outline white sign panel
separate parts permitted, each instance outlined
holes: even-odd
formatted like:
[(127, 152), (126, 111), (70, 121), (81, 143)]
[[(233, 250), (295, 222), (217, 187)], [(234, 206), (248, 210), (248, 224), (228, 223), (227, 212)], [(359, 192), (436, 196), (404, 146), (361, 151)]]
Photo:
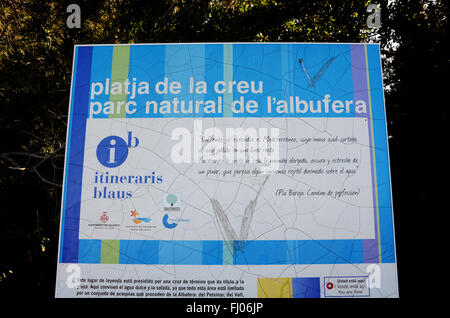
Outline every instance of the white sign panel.
[(397, 276), (385, 113), (379, 47), (371, 44), (234, 43), (214, 44), (99, 45), (76, 46), (70, 108), (57, 280), (56, 297), (114, 297), (315, 298), (350, 297), (398, 297)]

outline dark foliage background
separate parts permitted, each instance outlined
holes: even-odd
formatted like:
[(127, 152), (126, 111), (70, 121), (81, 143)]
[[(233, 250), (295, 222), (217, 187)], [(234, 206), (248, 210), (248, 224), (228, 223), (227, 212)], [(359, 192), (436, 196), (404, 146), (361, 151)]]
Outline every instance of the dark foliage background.
[[(0, 159), (0, 294), (15, 296), (20, 290), (22, 297), (52, 299), (54, 294), (59, 228), (59, 219), (68, 105), (71, 75), (73, 45), (85, 43), (114, 43), (260, 41), (309, 42), (379, 42), (382, 48), (393, 192), (401, 297), (410, 296), (409, 275), (411, 245), (427, 248), (421, 234), (417, 236), (410, 221), (439, 211), (432, 175), (441, 177), (439, 169), (446, 160), (431, 153), (449, 144), (444, 139), (448, 117), (448, 101), (445, 96), (449, 83), (448, 1), (381, 1), (381, 29), (368, 29), (366, 8), (370, 1), (312, 1), (304, 0), (274, 1), (230, 0), (226, 1), (162, 0), (151, 1), (137, 0), (67, 1), (21, 0), (2, 0), (0, 4)], [(72, 2), (81, 5), (82, 23), (81, 29), (69, 29), (66, 25), (66, 8)]]

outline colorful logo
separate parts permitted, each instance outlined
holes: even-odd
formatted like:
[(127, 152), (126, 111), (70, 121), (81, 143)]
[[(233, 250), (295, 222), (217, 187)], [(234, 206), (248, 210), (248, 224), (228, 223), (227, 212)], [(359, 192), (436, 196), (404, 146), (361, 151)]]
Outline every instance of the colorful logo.
[(162, 220), (163, 224), (166, 228), (171, 229), (175, 228), (178, 224), (174, 222), (170, 223), (169, 221), (169, 217), (168, 214), (165, 214)]
[(102, 223), (106, 223), (109, 219), (108, 215), (107, 217), (107, 212), (103, 212), (101, 216), (100, 215), (100, 220)]
[(130, 213), (131, 217), (133, 217), (132, 221), (136, 224), (141, 224), (139, 223), (143, 222), (147, 223), (151, 221), (151, 219), (149, 218), (139, 218), (136, 216), (140, 214), (136, 210), (131, 211)]

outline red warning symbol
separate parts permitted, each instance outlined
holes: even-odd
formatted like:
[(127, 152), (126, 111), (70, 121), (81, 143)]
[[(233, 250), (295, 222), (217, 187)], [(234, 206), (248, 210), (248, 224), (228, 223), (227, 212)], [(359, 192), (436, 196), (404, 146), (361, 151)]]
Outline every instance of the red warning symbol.
[(329, 282), (329, 284), (328, 282), (326, 286), (328, 290), (329, 288), (330, 290), (333, 289), (334, 286), (333, 283)]

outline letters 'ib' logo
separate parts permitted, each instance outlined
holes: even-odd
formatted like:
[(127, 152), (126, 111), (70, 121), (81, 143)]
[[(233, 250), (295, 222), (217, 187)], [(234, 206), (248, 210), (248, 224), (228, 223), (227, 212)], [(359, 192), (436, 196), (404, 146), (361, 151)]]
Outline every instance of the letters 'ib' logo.
[(118, 136), (110, 136), (105, 138), (98, 144), (96, 153), (98, 161), (104, 166), (110, 168), (114, 168), (120, 166), (127, 159), (128, 155), (129, 148), (136, 148), (139, 144), (139, 140), (137, 137), (133, 137), (131, 130), (128, 133), (128, 143), (122, 138)]

